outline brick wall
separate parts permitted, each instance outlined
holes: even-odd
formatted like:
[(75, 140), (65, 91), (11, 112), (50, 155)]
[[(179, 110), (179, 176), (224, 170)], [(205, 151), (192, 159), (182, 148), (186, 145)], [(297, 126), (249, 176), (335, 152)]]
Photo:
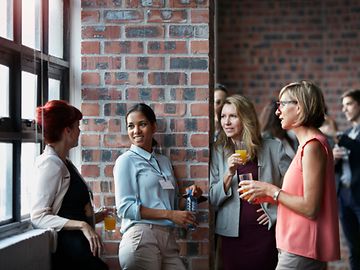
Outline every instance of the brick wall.
[(330, 115), (334, 116), (342, 129), (346, 127), (345, 119), (342, 114), (339, 97), (345, 88), (360, 86), (360, 64), (360, 40), (359, 36), (360, 24), (360, 3), (356, 1), (327, 0), (317, 1), (263, 1), (223, 0), (218, 2), (218, 80), (230, 86), (232, 92), (241, 92), (253, 98), (259, 110), (272, 96), (276, 96), (280, 88), (289, 82), (300, 79), (309, 79), (315, 81), (324, 91)]
[[(252, 98), (259, 112), (264, 104), (273, 96), (277, 97), (278, 92), (282, 86), (292, 81), (302, 79), (309, 79), (314, 81), (323, 89), (330, 115), (336, 119), (341, 130), (348, 126), (341, 110), (341, 93), (348, 88), (360, 87), (360, 3), (356, 1), (280, 1), (223, 0), (218, 2), (218, 27), (217, 31), (218, 57), (218, 80), (228, 86), (232, 93), (242, 93)], [(342, 238), (342, 256), (343, 260), (330, 265), (329, 269), (348, 269), (348, 253)]]
[[(83, 130), (81, 138), (82, 158), (82, 172), (95, 193), (95, 206), (114, 204), (114, 187), (112, 171), (115, 159), (130, 146), (126, 131), (124, 116), (129, 106), (140, 101), (152, 106), (158, 118), (159, 130), (156, 137), (164, 154), (171, 158), (176, 175), (182, 188), (193, 183), (200, 185), (207, 194), (208, 186), (209, 137), (210, 92), (208, 87), (212, 80), (212, 60), (209, 56), (211, 35), (209, 1), (205, 0), (82, 0), (82, 32), (81, 53), (82, 73), (81, 92), (82, 96)], [(209, 269), (209, 240), (208, 205), (203, 204), (200, 216), (200, 227), (196, 231), (185, 236), (179, 232), (179, 242), (181, 246), (181, 254), (188, 265), (188, 269)], [(117, 253), (121, 235), (117, 232), (112, 238), (105, 235), (101, 225), (98, 229), (105, 241), (105, 252), (104, 257), (113, 270), (119, 269)]]

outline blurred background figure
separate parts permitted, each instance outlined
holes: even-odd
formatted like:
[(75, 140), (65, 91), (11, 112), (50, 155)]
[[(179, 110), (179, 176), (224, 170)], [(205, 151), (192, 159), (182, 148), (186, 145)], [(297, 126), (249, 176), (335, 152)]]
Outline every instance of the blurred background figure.
[(328, 110), (326, 106), (325, 108), (325, 120), (322, 126), (319, 128), (322, 133), (327, 136), (329, 143), (331, 147), (334, 147), (335, 143), (334, 137), (335, 138), (336, 136), (336, 132), (337, 134), (338, 128), (336, 122), (328, 113)]
[(228, 91), (226, 87), (222, 84), (219, 84), (219, 83), (215, 85), (214, 96), (214, 113), (215, 129), (214, 140), (216, 141), (220, 128), (220, 124), (218, 118), (218, 116), (226, 98), (228, 94)]
[(281, 125), (281, 121), (276, 114), (277, 107), (277, 103), (275, 99), (272, 99), (264, 108), (261, 113), (259, 118), (261, 127), (262, 134), (263, 138), (276, 138), (282, 141), (286, 154), (292, 159), (295, 155), (298, 146), (298, 142), (293, 132), (282, 129)]
[(342, 110), (346, 117), (347, 121), (351, 123), (352, 127), (336, 137), (337, 143), (333, 149), (333, 153), (335, 160), (335, 171), (337, 187), (337, 192), (339, 207), (339, 214), (343, 230), (349, 249), (349, 261), (352, 270), (360, 269), (360, 182), (360, 169), (359, 165), (360, 155), (360, 89), (346, 91), (342, 96)]

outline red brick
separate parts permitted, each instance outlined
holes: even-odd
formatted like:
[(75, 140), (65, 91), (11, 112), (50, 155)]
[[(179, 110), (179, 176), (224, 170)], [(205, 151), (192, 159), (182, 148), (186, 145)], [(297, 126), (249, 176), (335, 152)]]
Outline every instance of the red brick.
[(185, 115), (186, 111), (186, 104), (166, 103), (156, 103), (158, 104), (154, 104), (154, 110), (155, 114), (159, 117), (171, 116), (175, 116), (180, 117)]
[(121, 123), (120, 119), (109, 119), (108, 124), (108, 131), (111, 132), (121, 132)]
[(197, 103), (195, 104), (191, 104), (190, 111), (192, 116), (209, 116), (209, 106), (210, 106), (207, 102), (206, 104), (202, 103)]
[(103, 70), (120, 69), (121, 67), (121, 57), (117, 57), (91, 56), (81, 57), (82, 63), (82, 70)]
[(96, 165), (82, 165), (81, 168), (81, 172), (82, 176), (87, 177), (98, 177), (100, 175), (100, 171), (98, 166)]
[(208, 178), (208, 170), (209, 166), (207, 165), (191, 165), (190, 168), (190, 177), (193, 178)]
[(126, 91), (126, 100), (131, 100), (136, 101), (145, 100), (157, 101), (161, 101), (165, 99), (164, 88), (152, 88), (146, 87), (148, 88), (128, 88)]
[(120, 26), (88, 26), (82, 28), (82, 39), (119, 39), (120, 37)]
[(168, 53), (175, 54), (186, 54), (188, 50), (186, 41), (149, 41), (148, 44), (148, 53), (151, 54), (170, 54)]
[(209, 41), (199, 41), (195, 40), (197, 41), (191, 41), (191, 52), (195, 54), (208, 54), (209, 52)]
[(174, 173), (176, 178), (178, 179), (182, 179), (187, 178), (189, 177), (187, 173), (186, 165), (182, 165), (178, 164), (177, 165), (173, 165), (174, 169)]
[(209, 83), (209, 73), (193, 72), (191, 75), (191, 85), (208, 85)]
[(100, 135), (91, 135), (83, 134), (81, 137), (81, 145), (84, 147), (93, 147), (100, 146)]
[(99, 11), (95, 10), (83, 10), (81, 13), (81, 20), (82, 24), (85, 24), (98, 23), (99, 21), (100, 16)]
[(205, 9), (192, 9), (191, 12), (191, 22), (194, 23), (209, 23), (209, 10)]
[(172, 7), (176, 8), (183, 7), (191, 8), (198, 7), (208, 7), (208, 0), (201, 0), (203, 1), (195, 0), (184, 1), (182, 0), (169, 0), (168, 8), (169, 7), (173, 8)]
[(186, 10), (161, 10), (151, 9), (153, 10), (149, 10), (148, 17), (147, 21), (153, 23), (163, 23), (167, 22), (176, 23), (183, 22), (187, 22), (187, 15)]
[(108, 134), (104, 135), (104, 141), (103, 143), (104, 147), (123, 147), (128, 147), (130, 146), (130, 142), (128, 137), (127, 135), (113, 134)]
[(164, 69), (165, 64), (164, 63), (164, 58), (162, 57), (126, 57), (125, 61), (127, 70), (159, 70)]
[(113, 101), (122, 99), (122, 92), (119, 90), (115, 88), (86, 88), (82, 89), (82, 99), (85, 100), (113, 100)]
[(83, 72), (81, 75), (81, 79), (82, 85), (99, 85), (100, 83), (100, 77), (99, 73), (89, 72)]
[(114, 165), (106, 165), (104, 171), (104, 175), (107, 177), (113, 177), (113, 171)]
[(143, 43), (144, 42), (138, 41), (108, 41), (104, 43), (104, 49), (105, 53), (110, 54), (140, 54), (144, 52)]
[(90, 116), (99, 116), (99, 106), (98, 104), (90, 103), (83, 103), (81, 106), (81, 110), (83, 114), (83, 115)]
[(148, 75), (148, 80), (150, 84), (155, 85), (185, 85), (187, 82), (187, 76), (185, 73), (179, 72), (150, 72)]
[(192, 146), (195, 147), (208, 147), (209, 143), (209, 135), (207, 134), (192, 134), (191, 137), (190, 141)]
[(144, 82), (144, 73), (142, 72), (106, 72), (105, 75), (105, 84), (108, 85), (122, 85), (126, 84), (135, 85), (143, 84)]
[(87, 54), (99, 54), (100, 52), (100, 42), (96, 41), (82, 41), (81, 44), (81, 53), (82, 55)]
[(94, 119), (88, 118), (90, 119), (83, 119), (82, 121), (81, 130), (84, 131), (93, 131), (102, 132), (106, 130), (108, 122), (104, 119)]

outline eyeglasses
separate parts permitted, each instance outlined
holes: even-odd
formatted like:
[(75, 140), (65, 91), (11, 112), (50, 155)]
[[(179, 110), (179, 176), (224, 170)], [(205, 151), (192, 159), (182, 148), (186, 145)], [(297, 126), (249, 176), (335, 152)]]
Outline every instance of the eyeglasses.
[(285, 105), (290, 104), (297, 104), (298, 102), (294, 100), (289, 100), (291, 101), (280, 101), (276, 102), (278, 109), (280, 109), (284, 107)]

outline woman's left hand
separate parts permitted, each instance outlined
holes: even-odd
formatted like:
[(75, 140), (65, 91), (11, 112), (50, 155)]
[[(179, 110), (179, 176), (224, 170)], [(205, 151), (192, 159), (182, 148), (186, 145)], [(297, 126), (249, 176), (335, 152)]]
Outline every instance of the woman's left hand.
[(260, 225), (267, 225), (269, 222), (269, 217), (267, 216), (262, 208), (259, 208), (257, 211), (258, 213), (263, 212), (263, 214), (256, 220), (258, 221)]
[(194, 184), (195, 185), (192, 185), (186, 188), (186, 193), (188, 190), (192, 190), (192, 193), (195, 198), (199, 198), (202, 194), (203, 193), (201, 188)]

